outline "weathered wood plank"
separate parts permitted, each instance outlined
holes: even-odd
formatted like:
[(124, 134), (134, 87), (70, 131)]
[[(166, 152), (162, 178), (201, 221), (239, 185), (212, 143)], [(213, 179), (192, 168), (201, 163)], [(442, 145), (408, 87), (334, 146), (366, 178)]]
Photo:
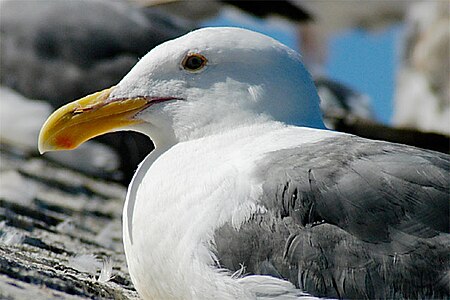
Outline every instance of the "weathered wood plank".
[[(1, 145), (0, 150), (0, 299), (85, 299), (133, 299), (138, 298), (128, 274), (123, 250), (121, 232), (121, 214), (126, 188), (118, 184), (87, 176), (81, 173), (61, 167), (45, 159), (18, 151), (6, 145)], [(103, 261), (110, 258), (112, 265), (111, 279), (106, 282), (99, 280), (101, 269), (107, 270)]]

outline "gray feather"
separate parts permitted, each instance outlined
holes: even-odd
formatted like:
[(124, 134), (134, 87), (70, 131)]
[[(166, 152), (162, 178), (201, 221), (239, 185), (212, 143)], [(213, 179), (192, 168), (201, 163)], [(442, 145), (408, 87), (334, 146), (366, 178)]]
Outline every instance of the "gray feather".
[(248, 274), (264, 274), (287, 279), (300, 288), (315, 295), (345, 298), (440, 298), (449, 296), (448, 273), (450, 269), (449, 199), (450, 193), (450, 159), (447, 155), (396, 144), (366, 140), (353, 136), (340, 136), (290, 149), (269, 153), (259, 163), (258, 176), (263, 179), (264, 198), (260, 200), (268, 209), (268, 213), (256, 215), (238, 231), (227, 225), (216, 232), (216, 240), (218, 256), (223, 266), (233, 270), (239, 269), (243, 263)]

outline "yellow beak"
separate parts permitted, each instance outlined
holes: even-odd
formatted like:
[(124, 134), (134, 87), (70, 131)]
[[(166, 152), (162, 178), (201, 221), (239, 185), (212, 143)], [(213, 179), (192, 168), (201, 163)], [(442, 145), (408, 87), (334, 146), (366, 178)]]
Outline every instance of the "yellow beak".
[(47, 151), (66, 150), (74, 149), (86, 141), (94, 137), (128, 126), (143, 122), (134, 118), (135, 115), (144, 109), (149, 106), (149, 100), (144, 97), (140, 97), (131, 99), (109, 99), (112, 88), (110, 88), (93, 94), (68, 104), (58, 109), (47, 119), (40, 132), (39, 139), (39, 150), (41, 154)]

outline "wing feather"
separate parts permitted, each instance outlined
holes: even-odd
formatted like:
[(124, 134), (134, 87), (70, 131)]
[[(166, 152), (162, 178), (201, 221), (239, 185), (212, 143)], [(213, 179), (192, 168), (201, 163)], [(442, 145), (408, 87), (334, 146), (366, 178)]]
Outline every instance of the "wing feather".
[(245, 265), (249, 274), (263, 274), (288, 279), (298, 287), (314, 295), (351, 298), (446, 297), (450, 294), (446, 275), (450, 269), (449, 199), (450, 191), (450, 159), (448, 155), (402, 145), (368, 140), (348, 135), (343, 135), (290, 149), (286, 149), (268, 153), (259, 163), (257, 176), (263, 180), (263, 197), (260, 202), (267, 208), (266, 214), (256, 215), (238, 231), (226, 226), (218, 231), (216, 237), (218, 254), (227, 269), (235, 270)]

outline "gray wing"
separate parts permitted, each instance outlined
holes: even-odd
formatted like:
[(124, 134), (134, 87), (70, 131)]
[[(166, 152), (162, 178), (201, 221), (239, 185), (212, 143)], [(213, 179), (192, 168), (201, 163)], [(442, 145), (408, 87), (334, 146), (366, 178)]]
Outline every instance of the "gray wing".
[(449, 296), (449, 276), (450, 238), (449, 231), (450, 159), (447, 155), (396, 144), (366, 140), (353, 136), (342, 136), (292, 149), (269, 153), (260, 163), (259, 175), (264, 179), (262, 203), (269, 209), (266, 214), (256, 215), (238, 231), (227, 225), (216, 232), (216, 242), (219, 259), (224, 266), (233, 270), (244, 264), (248, 273), (270, 275), (288, 279), (302, 289), (317, 296), (348, 298), (440, 298)]

